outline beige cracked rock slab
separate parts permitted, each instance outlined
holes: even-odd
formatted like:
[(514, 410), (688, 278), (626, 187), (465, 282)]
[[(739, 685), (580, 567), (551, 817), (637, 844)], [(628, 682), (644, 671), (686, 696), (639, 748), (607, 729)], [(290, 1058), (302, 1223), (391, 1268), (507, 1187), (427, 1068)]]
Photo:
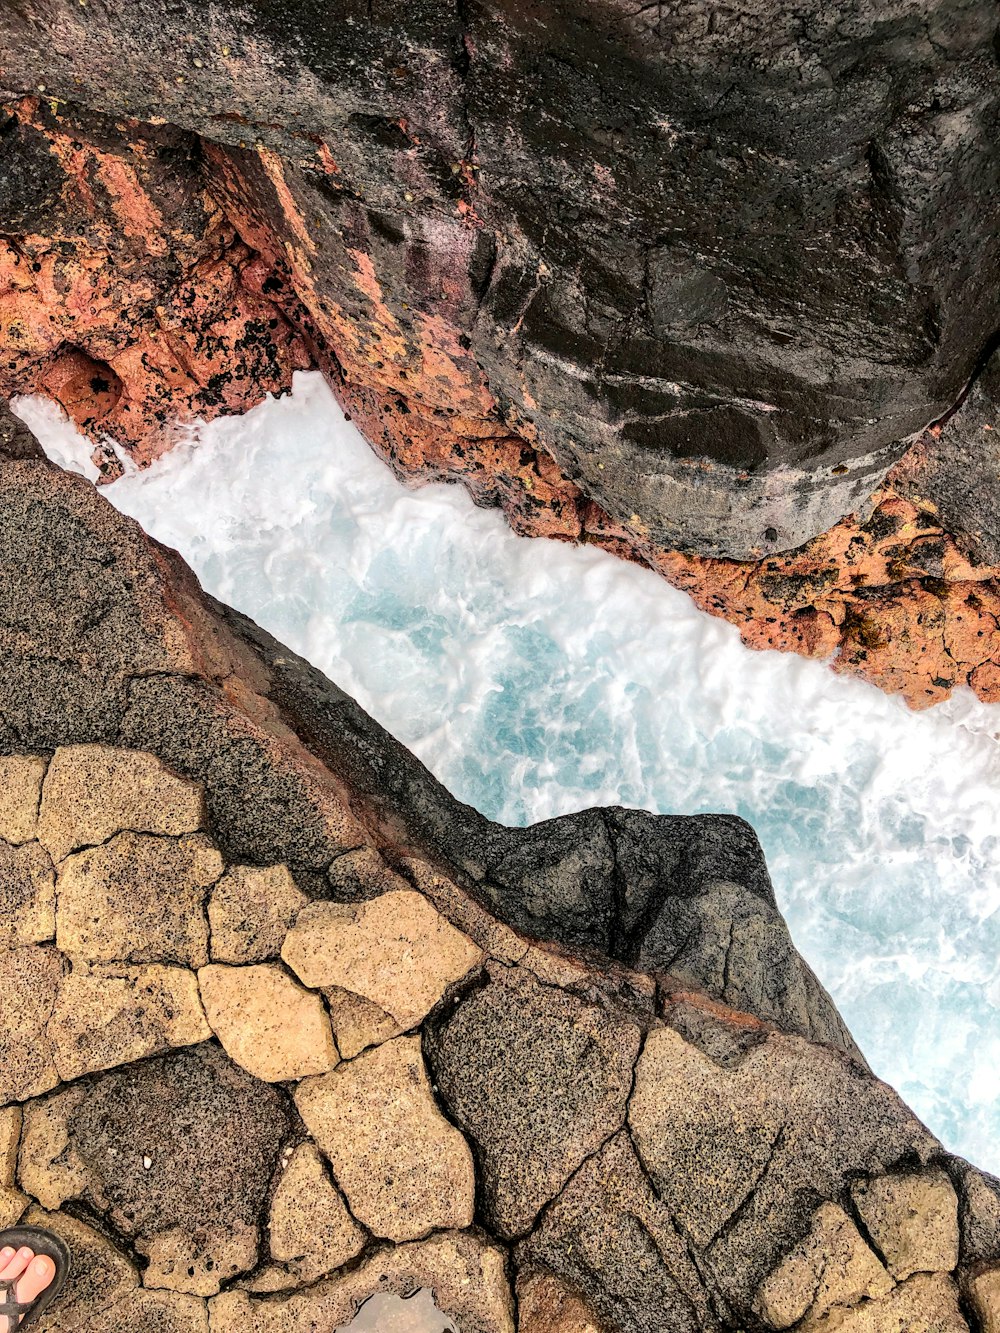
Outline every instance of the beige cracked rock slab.
[(422, 1289), (432, 1290), (438, 1308), (453, 1319), (463, 1333), (515, 1333), (513, 1301), (506, 1277), (506, 1255), (499, 1246), (472, 1233), (442, 1232), (424, 1241), (380, 1250), (354, 1269), (284, 1296), (255, 1297), (246, 1291), (230, 1290), (210, 1301), (211, 1333), (333, 1333), (341, 1326), (350, 1324), (368, 1297), (384, 1292), (405, 1296)]
[(960, 1312), (957, 1286), (948, 1275), (919, 1273), (893, 1289), (889, 1294), (877, 1300), (864, 1302), (849, 1310), (834, 1309), (813, 1327), (825, 1333), (968, 1333), (968, 1325)]
[(755, 1311), (774, 1329), (784, 1330), (808, 1315), (811, 1322), (835, 1306), (850, 1307), (863, 1300), (885, 1296), (895, 1284), (886, 1269), (864, 1240), (851, 1218), (837, 1204), (825, 1203), (815, 1213), (809, 1233), (772, 1272), (763, 1284), (755, 1304)]
[(55, 874), (50, 857), (40, 844), (31, 842), (15, 847), (0, 841), (0, 948), (4, 949), (52, 940), (55, 935)]
[(432, 1093), (418, 1037), (400, 1037), (367, 1051), (329, 1074), (300, 1083), (294, 1098), (307, 1127), (332, 1165), (336, 1181), (345, 1194), (353, 1216), (377, 1235), (398, 1242), (420, 1238), (435, 1229), (462, 1228), (472, 1223), (475, 1185), (471, 1150), (462, 1135), (440, 1113)]
[(183, 968), (155, 964), (142, 967), (118, 969), (111, 975), (73, 971), (61, 981), (48, 1032), (53, 1044), (55, 1063), (62, 1080), (69, 1080), (181, 1046), (191, 1045), (211, 1037), (212, 1032), (203, 1013), (196, 976)]
[(87, 961), (172, 962), (196, 968), (208, 962), (208, 925), (204, 908), (205, 892), (219, 877), (224, 869), (221, 857), (207, 836), (196, 834), (175, 839), (123, 831), (104, 845), (68, 856), (60, 866), (57, 881), (56, 939), (58, 946), (71, 956)]
[(337, 1064), (339, 1057), (328, 1017), (320, 996), (302, 988), (278, 965), (268, 963), (243, 966), (211, 964), (199, 970), (198, 977), (207, 1019), (230, 1058), (256, 1077), (271, 1083), (326, 1073)]
[(287, 931), (299, 913), (311, 900), (298, 888), (287, 866), (281, 864), (265, 867), (242, 865), (230, 867), (212, 890), (208, 910), (211, 938), (211, 956), (213, 961), (235, 964), (262, 962), (278, 957)]
[(136, 1250), (147, 1257), (148, 1264), (143, 1274), (145, 1287), (208, 1297), (218, 1292), (222, 1282), (253, 1267), (258, 1255), (259, 1233), (256, 1227), (235, 1218), (225, 1222), (208, 1222), (198, 1227), (194, 1234), (183, 1227), (173, 1227), (149, 1237), (137, 1237)]
[(328, 1170), (316, 1146), (307, 1142), (296, 1148), (277, 1185), (270, 1209), (269, 1228), (271, 1254), (302, 1282), (310, 1282), (340, 1267), (361, 1252), (366, 1240), (365, 1232), (354, 1222), (341, 1195), (330, 1180)]
[(173, 774), (153, 754), (99, 745), (76, 745), (56, 749), (43, 784), (37, 835), (58, 861), (75, 849), (104, 842), (114, 833), (124, 830), (176, 835), (193, 832), (204, 826), (204, 800), (201, 786)]
[(355, 904), (316, 902), (303, 910), (287, 937), (281, 956), (308, 987), (338, 988), (354, 993), (392, 1017), (401, 1033), (419, 1024), (444, 994), (448, 986), (460, 980), (482, 959), (482, 952), (469, 938), (453, 927), (419, 892), (408, 890), (389, 892), (367, 902)]
[(353, 1058), (363, 1050), (400, 1034), (399, 1023), (390, 1015), (371, 1002), (347, 990), (334, 987), (324, 989), (323, 993), (326, 1000), (338, 1047), (343, 1057), (347, 1059)]
[(87, 1089), (78, 1085), (60, 1091), (51, 1096), (28, 1102), (24, 1108), (18, 1168), (18, 1180), (22, 1188), (44, 1208), (55, 1212), (66, 1200), (81, 1197), (91, 1181), (90, 1172), (69, 1142), (69, 1122), (72, 1115), (84, 1103)]
[(958, 1198), (948, 1175), (940, 1167), (930, 1167), (908, 1174), (890, 1174), (852, 1184), (852, 1199), (870, 1235), (884, 1256), (890, 1272), (900, 1281), (917, 1272), (950, 1272), (958, 1265), (959, 1252)]
[(61, 1080), (53, 1059), (53, 1047), (47, 1031), (63, 972), (63, 957), (51, 946), (30, 945), (0, 954), (0, 1105), (36, 1096), (53, 1088)]
[(979, 1323), (980, 1333), (1000, 1333), (1000, 1267), (995, 1267), (981, 1272), (967, 1279), (964, 1285), (967, 1300)]
[(13, 845), (28, 842), (36, 837), (42, 784), (47, 765), (46, 759), (35, 756), (0, 756), (0, 837)]

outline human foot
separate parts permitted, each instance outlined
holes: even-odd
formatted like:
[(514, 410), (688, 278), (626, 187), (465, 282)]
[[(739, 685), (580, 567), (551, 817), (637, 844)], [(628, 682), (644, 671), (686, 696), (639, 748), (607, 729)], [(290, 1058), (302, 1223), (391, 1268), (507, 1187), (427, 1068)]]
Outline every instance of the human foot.
[[(56, 1265), (52, 1258), (43, 1254), (36, 1255), (32, 1249), (26, 1246), (17, 1249), (7, 1246), (0, 1250), (0, 1333), (11, 1333), (17, 1329), (37, 1298), (50, 1287), (56, 1276)], [(11, 1305), (28, 1308), (20, 1310), (11, 1310)]]

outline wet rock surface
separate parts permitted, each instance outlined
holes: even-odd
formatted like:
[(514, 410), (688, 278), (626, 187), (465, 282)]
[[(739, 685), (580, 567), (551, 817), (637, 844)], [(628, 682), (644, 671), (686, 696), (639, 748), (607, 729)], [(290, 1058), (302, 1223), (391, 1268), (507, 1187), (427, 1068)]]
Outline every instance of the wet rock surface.
[[(559, 5), (345, 11), (336, 22), (315, 22), (309, 4), (197, 7), (45, 0), (30, 21), (17, 5), (0, 14), (0, 90), (11, 108), (3, 139), (6, 234), (0, 270), (0, 392), (47, 392), (89, 433), (106, 480), (122, 471), (111, 439), (143, 463), (173, 443), (169, 419), (243, 410), (307, 363), (320, 365), (376, 450), (407, 480), (460, 479), (480, 504), (501, 504), (517, 532), (597, 543), (650, 566), (740, 628), (748, 644), (827, 658), (922, 707), (966, 684), (989, 701), (1000, 697), (997, 620), (996, 375), (988, 360), (1000, 321), (1000, 256), (991, 209), (1000, 178), (996, 130), (1000, 93), (992, 0), (918, 0), (891, 15), (816, 3), (807, 22), (775, 2), (720, 16), (704, 5), (630, 9), (608, 0)], [(9, 448), (29, 448), (12, 427)]]
[(3, 678), (0, 683), (0, 862), (20, 925), (0, 946), (0, 1209), (5, 1220), (44, 1221), (69, 1239), (76, 1267), (65, 1294), (39, 1327), (46, 1333), (308, 1333), (349, 1324), (368, 1299), (432, 1291), (438, 1309), (469, 1333), (644, 1333), (720, 1329), (989, 1330), (1000, 1269), (1000, 1184), (947, 1154), (890, 1088), (875, 1079), (782, 927), (756, 838), (741, 820), (594, 810), (525, 830), (501, 829), (459, 804), (343, 693), (240, 617), (206, 598), (178, 558), (152, 543), (86, 484), (34, 459), (0, 461)]

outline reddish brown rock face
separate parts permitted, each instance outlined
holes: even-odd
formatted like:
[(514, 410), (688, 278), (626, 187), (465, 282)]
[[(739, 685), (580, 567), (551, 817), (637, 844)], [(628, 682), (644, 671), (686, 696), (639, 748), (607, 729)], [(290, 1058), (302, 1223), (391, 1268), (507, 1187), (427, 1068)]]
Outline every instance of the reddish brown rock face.
[(591, 543), (653, 567), (710, 613), (734, 622), (748, 646), (830, 659), (838, 672), (858, 675), (922, 708), (967, 683), (985, 701), (1000, 701), (1000, 594), (997, 567), (971, 564), (920, 489), (922, 446), (917, 444), (877, 494), (866, 522), (850, 517), (795, 551), (751, 563), (701, 557), (658, 546), (641, 522), (618, 524), (562, 472), (528, 423), (507, 403), (501, 411), (469, 346), (477, 308), (474, 274), (492, 262), (492, 241), (461, 190), (450, 215), (422, 222), (403, 283), (379, 254), (399, 239), (379, 237), (370, 210), (343, 187), (334, 155), (323, 143), (297, 166), (266, 148), (222, 148), (173, 131), (106, 122), (29, 98), (14, 107), (6, 133), (20, 136), (19, 154), (32, 176), (10, 235), (0, 243), (0, 394), (40, 392), (55, 398), (95, 444), (95, 459), (109, 481), (121, 471), (111, 441), (143, 466), (171, 445), (177, 421), (246, 410), (269, 392), (284, 392), (295, 369), (318, 364), (377, 453), (407, 482), (461, 481), (479, 505), (499, 505), (517, 534)]

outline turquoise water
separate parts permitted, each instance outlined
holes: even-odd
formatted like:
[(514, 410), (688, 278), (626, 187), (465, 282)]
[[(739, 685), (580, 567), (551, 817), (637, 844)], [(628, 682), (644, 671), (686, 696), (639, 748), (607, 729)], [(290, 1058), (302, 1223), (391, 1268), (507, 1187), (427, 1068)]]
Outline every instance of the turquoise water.
[[(1000, 708), (980, 704), (969, 694), (921, 715), (860, 682), (839, 679), (821, 664), (744, 649), (732, 627), (703, 615), (655, 575), (595, 550), (514, 537), (496, 512), (477, 510), (458, 487), (402, 488), (346, 422), (319, 376), (299, 375), (292, 399), (270, 401), (243, 419), (213, 422), (152, 469), (106, 488), (107, 497), (185, 555), (211, 593), (239, 607), (347, 689), (460, 797), (495, 818), (517, 825), (596, 804), (624, 804), (664, 812), (724, 811), (740, 814), (756, 826), (794, 939), (832, 993), (876, 1071), (894, 1084), (948, 1146), (997, 1171), (1000, 1162)], [(48, 403), (21, 405), (54, 457), (83, 469), (86, 450)]]

